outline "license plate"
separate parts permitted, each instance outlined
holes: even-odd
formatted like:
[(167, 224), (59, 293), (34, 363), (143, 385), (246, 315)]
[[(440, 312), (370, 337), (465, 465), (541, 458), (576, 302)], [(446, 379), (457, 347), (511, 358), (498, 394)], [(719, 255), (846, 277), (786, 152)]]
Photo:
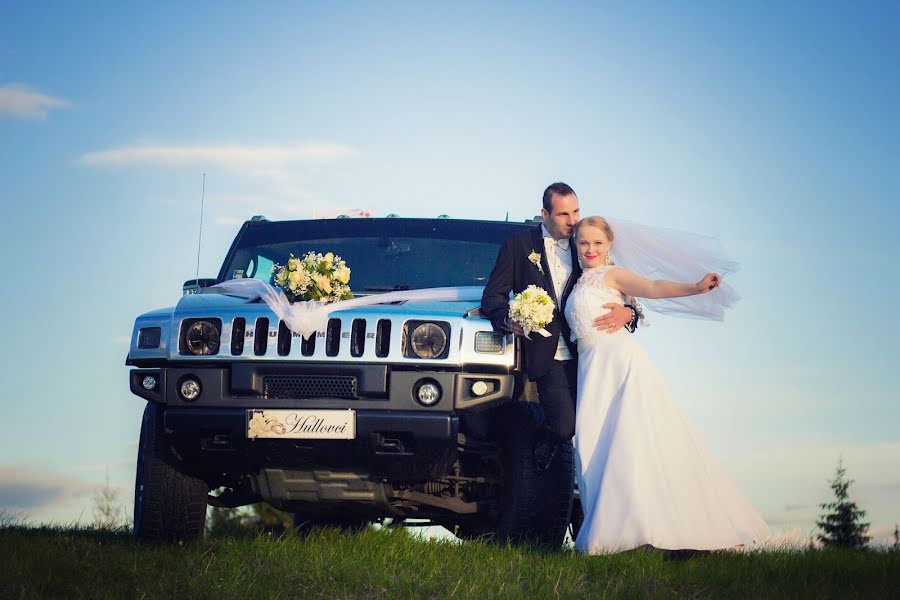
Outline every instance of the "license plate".
[(282, 410), (247, 410), (247, 436), (251, 439), (355, 439), (356, 429), (356, 412), (352, 410), (297, 410), (286, 409)]

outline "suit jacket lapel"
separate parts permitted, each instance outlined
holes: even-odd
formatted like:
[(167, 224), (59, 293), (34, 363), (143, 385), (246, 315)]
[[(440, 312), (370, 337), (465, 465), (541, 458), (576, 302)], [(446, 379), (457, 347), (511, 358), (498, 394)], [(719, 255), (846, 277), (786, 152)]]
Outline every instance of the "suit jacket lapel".
[(572, 271), (564, 289), (562, 299), (563, 304), (564, 306), (578, 279), (580, 278), (582, 271), (578, 258), (577, 247), (576, 249), (574, 238), (570, 238), (570, 250), (572, 261)]
[(559, 310), (561, 310), (560, 304), (557, 298), (546, 254), (546, 250), (540, 224), (532, 233), (532, 241), (533, 249), (540, 254), (543, 273), (544, 287), (551, 297)]

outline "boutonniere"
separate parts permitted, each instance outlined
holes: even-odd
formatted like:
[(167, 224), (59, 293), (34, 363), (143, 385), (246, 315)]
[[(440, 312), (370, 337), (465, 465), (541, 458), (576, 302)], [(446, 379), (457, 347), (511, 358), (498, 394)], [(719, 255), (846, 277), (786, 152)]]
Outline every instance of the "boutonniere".
[(533, 252), (528, 256), (528, 260), (535, 265), (543, 276), (544, 272), (541, 262), (541, 254), (535, 251), (531, 251)]

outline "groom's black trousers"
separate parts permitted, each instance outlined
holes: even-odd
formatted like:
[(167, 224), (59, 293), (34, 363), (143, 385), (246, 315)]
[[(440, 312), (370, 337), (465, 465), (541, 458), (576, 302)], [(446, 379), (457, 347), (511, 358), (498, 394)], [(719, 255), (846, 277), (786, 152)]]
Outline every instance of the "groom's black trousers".
[(569, 441), (573, 437), (575, 430), (575, 405), (577, 373), (577, 359), (563, 361), (553, 360), (553, 366), (542, 376), (536, 380), (538, 395), (545, 414), (545, 420), (546, 434), (551, 442)]

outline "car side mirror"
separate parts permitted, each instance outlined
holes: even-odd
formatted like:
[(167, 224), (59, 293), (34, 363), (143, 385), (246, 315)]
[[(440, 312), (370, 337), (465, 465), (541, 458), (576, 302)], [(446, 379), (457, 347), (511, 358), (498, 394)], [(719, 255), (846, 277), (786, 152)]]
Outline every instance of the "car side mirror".
[(215, 284), (216, 280), (215, 278), (194, 278), (184, 282), (183, 287), (183, 295), (199, 294), (203, 288), (209, 287)]

